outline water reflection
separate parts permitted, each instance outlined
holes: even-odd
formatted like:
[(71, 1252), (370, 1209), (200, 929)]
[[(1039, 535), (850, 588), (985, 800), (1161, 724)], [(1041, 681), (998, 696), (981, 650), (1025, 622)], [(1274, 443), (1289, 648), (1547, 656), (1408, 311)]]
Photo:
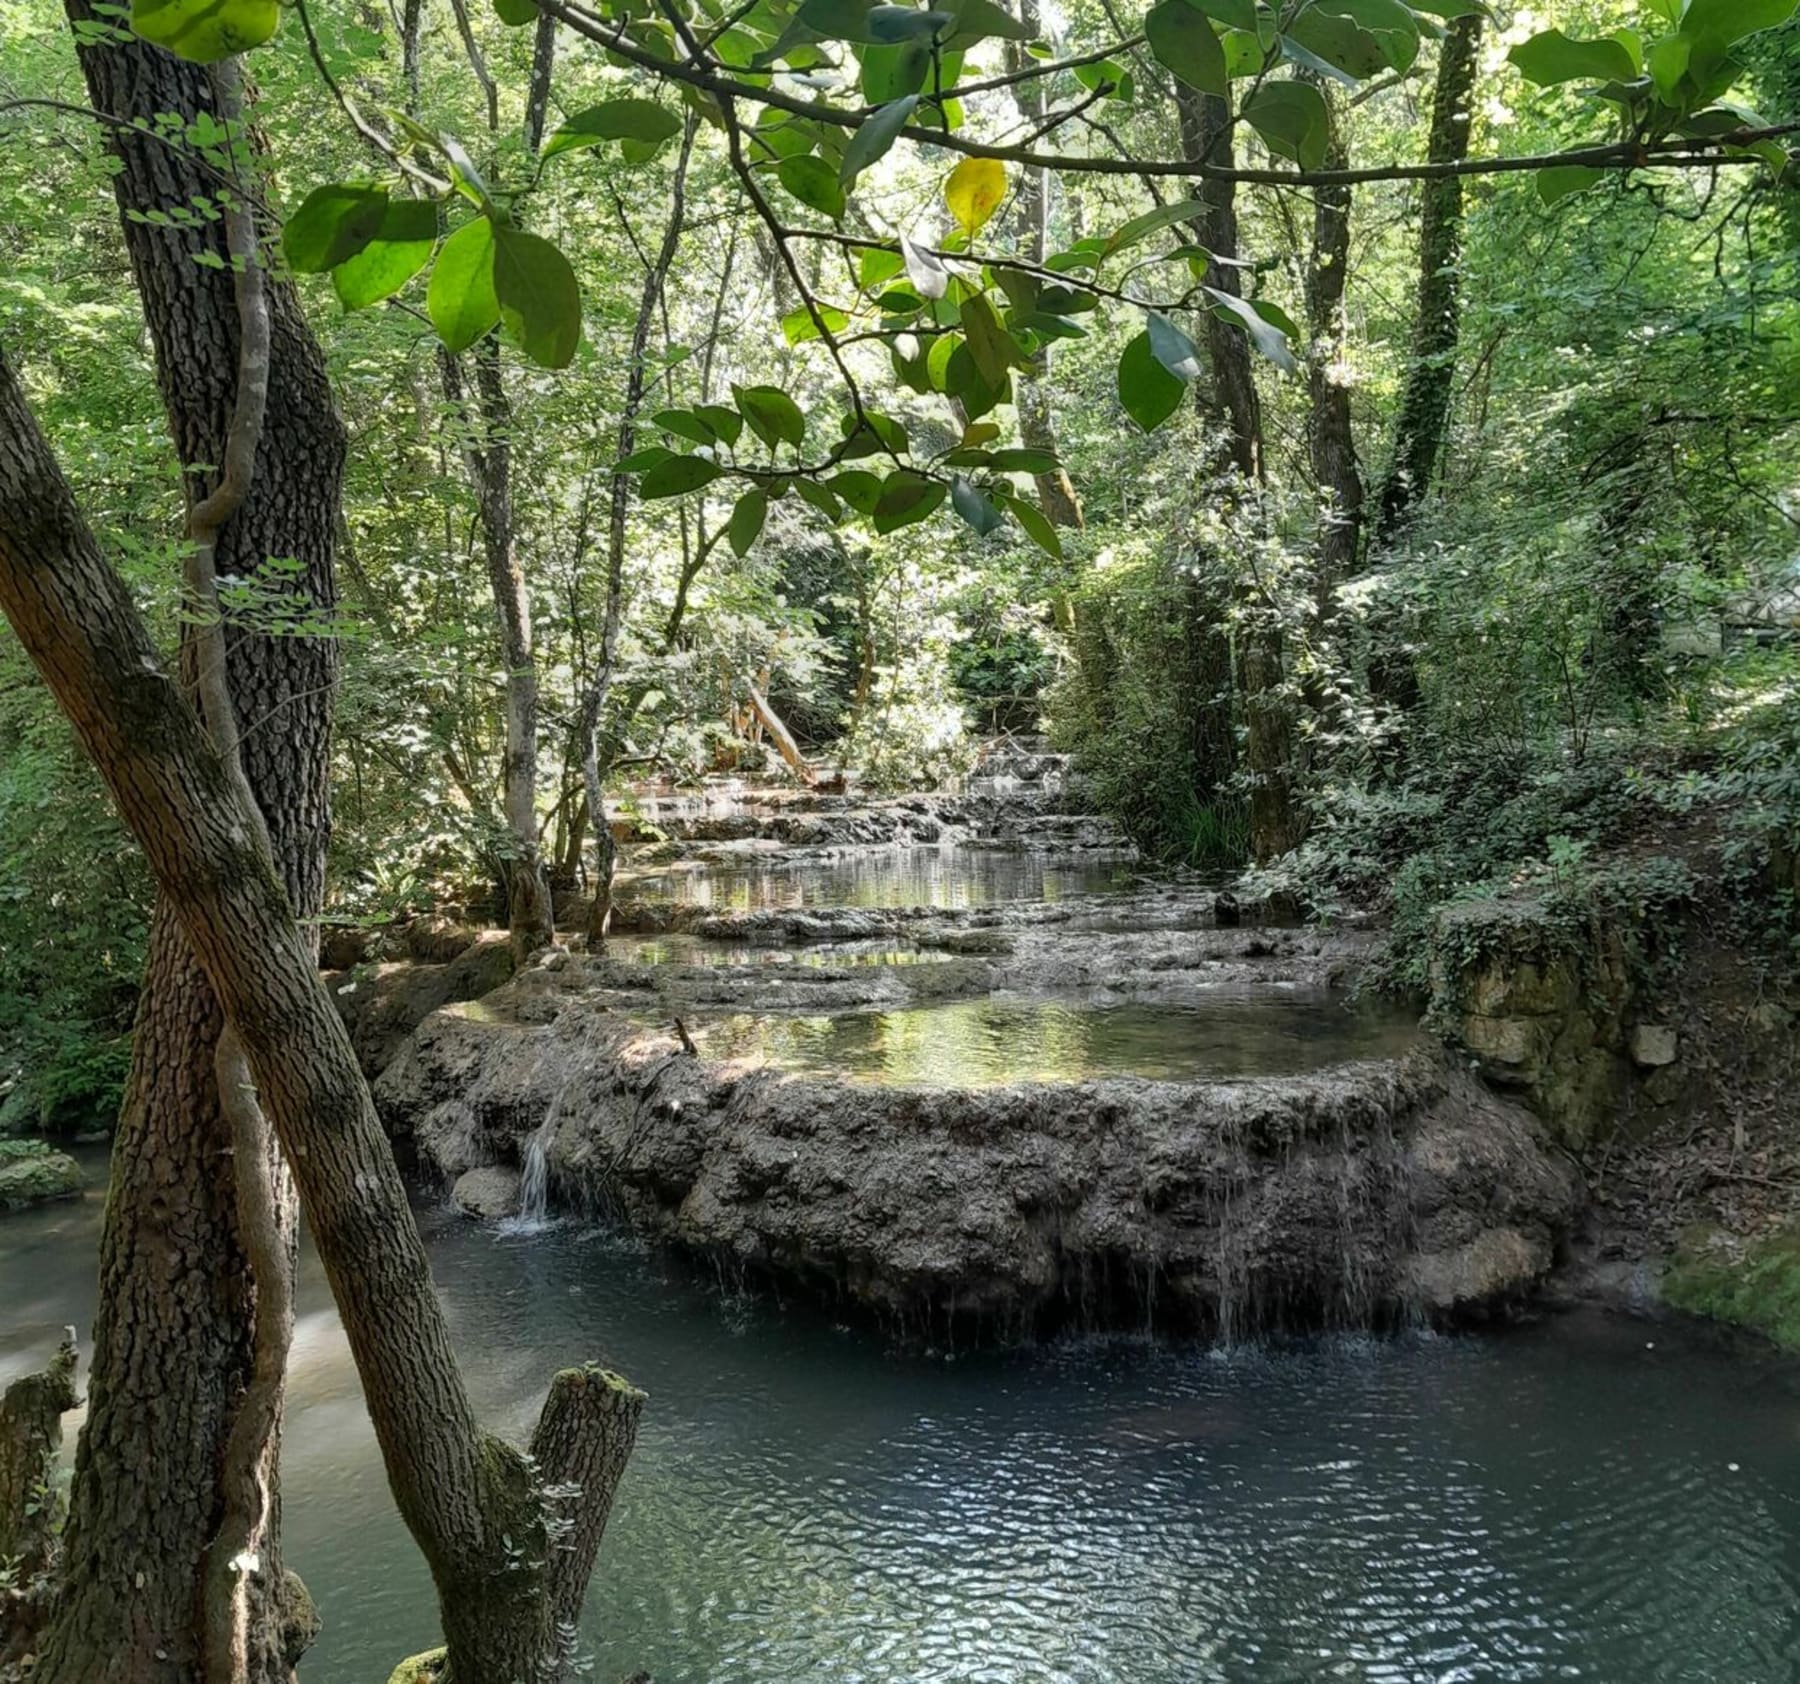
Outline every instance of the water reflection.
[(1415, 1013), (1353, 1008), (1327, 993), (1222, 993), (1201, 1008), (981, 999), (884, 1011), (801, 1017), (735, 1015), (698, 1027), (694, 1034), (705, 1057), (752, 1060), (778, 1069), (898, 1085), (929, 1087), (979, 1087), (1031, 1081), (1072, 1081), (1112, 1075), (1181, 1080), (1303, 1073), (1353, 1059), (1392, 1056), (1405, 1051), (1418, 1038)]
[(1115, 892), (1130, 887), (1136, 876), (1132, 863), (1116, 855), (1043, 856), (995, 848), (878, 848), (833, 859), (783, 862), (780, 858), (704, 864), (641, 874), (621, 883), (620, 898), (630, 901), (670, 901), (731, 911), (836, 907), (885, 908), (904, 906), (970, 908), (1017, 900), (1057, 901), (1080, 895)]

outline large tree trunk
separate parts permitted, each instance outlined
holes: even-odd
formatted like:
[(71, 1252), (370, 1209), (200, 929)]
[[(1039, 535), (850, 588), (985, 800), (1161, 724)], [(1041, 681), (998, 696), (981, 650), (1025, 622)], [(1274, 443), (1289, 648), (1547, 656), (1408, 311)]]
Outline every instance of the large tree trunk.
[[(1384, 546), (1395, 542), (1431, 484), (1442, 455), (1460, 331), (1460, 255), (1463, 202), (1462, 179), (1451, 175), (1425, 183), (1422, 192), (1418, 289), (1412, 353), (1395, 428), (1393, 458), (1379, 496), (1376, 542)], [(1428, 156), (1432, 163), (1456, 163), (1467, 157), (1472, 123), (1471, 99), (1478, 65), (1482, 19), (1473, 13), (1448, 24), (1438, 64)]]
[[(559, 1580), (545, 1484), (567, 1471), (535, 1464), (479, 1426), (464, 1387), (405, 1191), (346, 1032), (239, 790), (157, 655), (123, 585), (107, 566), (26, 406), (9, 361), (0, 353), (0, 605), (93, 760), (198, 957), (248, 1060), (265, 1111), (295, 1172), (305, 1215), (333, 1291), (398, 1507), (429, 1563), (439, 1595), (450, 1677), (459, 1684), (549, 1684), (561, 1670)], [(573, 1531), (585, 1540), (595, 1529), (576, 1519)], [(612, 1497), (588, 1488), (583, 1504)]]
[[(250, 1368), (253, 1301), (213, 1063), (222, 1020), (209, 987), (166, 903), (158, 901), (100, 1251), (101, 1291), (89, 1381), (89, 1416), (78, 1451), (59, 1595), (40, 1651), (39, 1684), (185, 1684), (197, 1676), (204, 1629), (204, 1557), (221, 1519), (220, 1463)], [(231, 272), (195, 262), (196, 253), (224, 254), (217, 223), (153, 225), (132, 214), (185, 206), (217, 184), (176, 150), (108, 125), (123, 231), (152, 338), (172, 436), (184, 464), (220, 463), (235, 390), (238, 333)], [(303, 622), (334, 603), (333, 552), (344, 444), (320, 355), (287, 285), (269, 284), (273, 337), (267, 427), (250, 501), (220, 534), (221, 571), (262, 580)], [(227, 665), (245, 729), (243, 756), (290, 896), (306, 916), (320, 906), (328, 829), (327, 756), (334, 653), (327, 639), (262, 636), (233, 628)], [(208, 74), (153, 47), (107, 41), (80, 51), (95, 108), (132, 124), (212, 110)], [(285, 1680), (308, 1626), (282, 1571), (277, 1526), (272, 1527), (253, 1592), (250, 1679)], [(293, 573), (268, 574), (272, 556), (298, 562)], [(72, 21), (90, 20), (86, 0), (69, 0)]]
[[(1292, 788), (1292, 723), (1278, 606), (1267, 598), (1248, 568), (1235, 557), (1201, 558), (1196, 573), (1205, 594), (1196, 604), (1196, 617), (1220, 611), (1220, 573), (1229, 569), (1236, 681), (1242, 695), (1243, 765), (1248, 778), (1251, 852), (1262, 864), (1297, 845), (1300, 829)], [(1209, 312), (1206, 325), (1212, 371), (1211, 412), (1223, 433), (1217, 456), (1206, 465), (1209, 477), (1223, 474), (1222, 494), (1244, 520), (1261, 522), (1260, 489), (1264, 474), (1262, 421), (1248, 338), (1241, 328)], [(1217, 290), (1237, 293), (1238, 232), (1233, 181), (1210, 176), (1200, 183), (1198, 195), (1205, 207), (1197, 229), (1202, 244), (1221, 261), (1208, 276)], [(1225, 98), (1183, 90), (1178, 97), (1183, 143), (1188, 159), (1228, 167), (1234, 162), (1230, 106)]]

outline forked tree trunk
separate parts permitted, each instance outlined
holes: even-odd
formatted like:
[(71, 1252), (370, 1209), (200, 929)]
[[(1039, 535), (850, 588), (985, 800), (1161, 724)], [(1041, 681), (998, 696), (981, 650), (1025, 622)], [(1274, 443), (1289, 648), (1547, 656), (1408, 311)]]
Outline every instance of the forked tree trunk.
[[(296, 1174), (304, 1211), (334, 1294), (397, 1504), (433, 1572), (454, 1684), (551, 1684), (563, 1666), (556, 1560), (567, 1517), (553, 1529), (544, 1486), (571, 1469), (538, 1465), (479, 1426), (464, 1387), (402, 1181), (347, 1035), (238, 789), (158, 657), (124, 586), (106, 564), (28, 410), (9, 361), (0, 352), (0, 605), (100, 773), (241, 1041), (266, 1113)], [(589, 1406), (608, 1415), (637, 1407), (621, 1382), (593, 1388)], [(584, 1487), (582, 1506), (612, 1498)]]
[[(220, 1463), (251, 1364), (252, 1299), (213, 1064), (222, 1018), (167, 899), (157, 901), (99, 1257), (101, 1286), (88, 1384), (89, 1412), (77, 1454), (58, 1595), (39, 1649), (37, 1684), (191, 1684), (201, 1663), (204, 1557), (221, 1519)], [(218, 223), (146, 223), (140, 214), (185, 207), (218, 184), (179, 151), (109, 123), (103, 134), (120, 167), (113, 181), (173, 438), (184, 464), (220, 463), (236, 385), (237, 321), (230, 270), (196, 262), (196, 254), (224, 255)], [(269, 283), (273, 338), (267, 428), (251, 498), (220, 535), (220, 571), (260, 581), (294, 622), (312, 623), (334, 603), (333, 553), (344, 445), (322, 360), (289, 286)], [(243, 754), (289, 895), (304, 916), (321, 904), (329, 820), (327, 765), (334, 648), (322, 637), (260, 635), (233, 627), (227, 664), (245, 727)], [(146, 45), (107, 37), (79, 53), (92, 102), (108, 116), (143, 125), (213, 109), (207, 72)], [(282, 1570), (277, 1514), (253, 1586), (249, 1679), (255, 1684), (286, 1680), (311, 1621)], [(94, 21), (84, 0), (68, 0), (73, 23)], [(292, 560), (293, 570), (270, 574), (269, 558)], [(195, 496), (211, 475), (194, 475)]]

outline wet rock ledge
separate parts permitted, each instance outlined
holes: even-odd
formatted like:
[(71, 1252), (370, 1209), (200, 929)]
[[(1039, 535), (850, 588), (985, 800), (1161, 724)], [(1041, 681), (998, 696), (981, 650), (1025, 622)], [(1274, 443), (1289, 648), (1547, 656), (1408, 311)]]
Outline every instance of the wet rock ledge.
[(1530, 1117), (1426, 1050), (1300, 1076), (1188, 1083), (1119, 1078), (951, 1091), (872, 1086), (699, 1058), (661, 1025), (608, 1001), (581, 964), (535, 967), (481, 1001), (435, 1011), (402, 1047), (375, 1084), (384, 1116), (446, 1178), (543, 1154), (556, 1203), (611, 1215), (743, 1277), (796, 1284), (927, 1337), (1016, 1338), (1067, 1324), (1245, 1334), (1469, 1317), (1519, 1300), (1547, 1271), (1578, 1202), (1573, 1176), (1535, 1140)]

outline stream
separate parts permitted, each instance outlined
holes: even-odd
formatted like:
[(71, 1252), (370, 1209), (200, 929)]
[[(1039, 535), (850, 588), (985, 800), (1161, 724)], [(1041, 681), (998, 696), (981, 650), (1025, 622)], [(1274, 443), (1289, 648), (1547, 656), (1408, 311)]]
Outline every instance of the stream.
[[(742, 1300), (613, 1234), (570, 1224), (513, 1236), (462, 1221), (432, 1201), (419, 1212), (470, 1385), (487, 1420), (524, 1436), (554, 1367), (589, 1356), (623, 1368), (652, 1398), (609, 1533), (584, 1630), (606, 1684), (641, 1666), (661, 1684), (1222, 1684), (1351, 1679), (1397, 1684), (1582, 1679), (1608, 1684), (1786, 1684), (1800, 1671), (1800, 1374), (1790, 1362), (1726, 1350), (1696, 1333), (1582, 1313), (1487, 1337), (1338, 1338), (1224, 1353), (1131, 1339), (1073, 1340), (1007, 1354), (901, 1353), (801, 1307)], [(285, 1462), (286, 1549), (323, 1609), (326, 1631), (301, 1670), (307, 1684), (379, 1684), (394, 1661), (434, 1639), (427, 1576), (392, 1509), (350, 1361), (314, 1257), (304, 1258)], [(40, 1360), (60, 1322), (90, 1322), (100, 1196), (0, 1223), (10, 1333), (0, 1343), (0, 1383)]]

